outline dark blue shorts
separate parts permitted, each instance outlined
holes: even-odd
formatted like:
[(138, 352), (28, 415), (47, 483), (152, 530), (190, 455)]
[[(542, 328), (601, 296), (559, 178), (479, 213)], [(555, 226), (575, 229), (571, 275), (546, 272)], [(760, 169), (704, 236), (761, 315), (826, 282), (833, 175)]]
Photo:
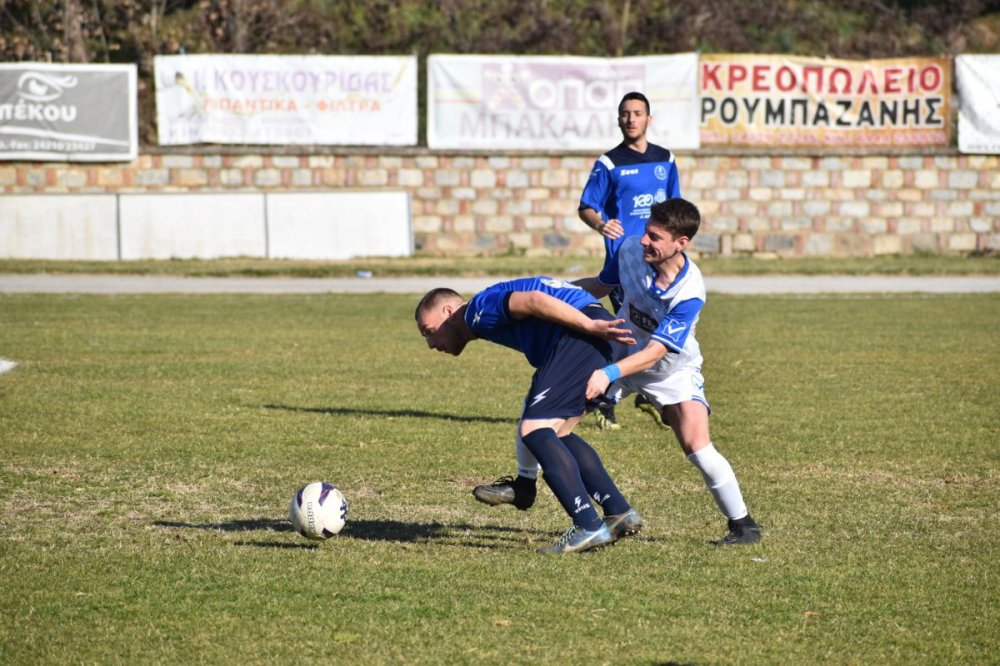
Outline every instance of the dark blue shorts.
[[(618, 361), (627, 354), (627, 346), (567, 329), (550, 351), (544, 363), (538, 368), (533, 376), (530, 390), (525, 400), (522, 419), (563, 419), (581, 416), (587, 411), (586, 384), (594, 370)], [(592, 305), (581, 311), (592, 319), (611, 320), (616, 318), (599, 305)]]

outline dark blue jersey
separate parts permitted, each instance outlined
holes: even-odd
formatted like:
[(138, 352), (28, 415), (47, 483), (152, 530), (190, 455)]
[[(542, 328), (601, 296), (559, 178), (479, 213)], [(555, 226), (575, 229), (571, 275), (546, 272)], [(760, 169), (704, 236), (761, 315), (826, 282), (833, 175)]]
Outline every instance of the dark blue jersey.
[(645, 153), (639, 153), (623, 143), (597, 159), (581, 197), (580, 208), (591, 208), (599, 212), (604, 220), (619, 219), (624, 229), (624, 235), (617, 239), (604, 239), (606, 252), (605, 269), (615, 262), (619, 247), (626, 237), (643, 235), (652, 204), (680, 197), (679, 177), (673, 154), (667, 149), (654, 144), (648, 144)]
[(511, 317), (508, 305), (509, 296), (515, 292), (541, 291), (580, 309), (599, 302), (586, 291), (568, 282), (545, 276), (538, 276), (507, 281), (495, 284), (479, 292), (469, 301), (465, 314), (465, 322), (476, 336), (511, 348), (523, 353), (531, 365), (537, 368), (544, 362), (549, 352), (566, 329), (557, 323), (533, 317), (515, 319)]

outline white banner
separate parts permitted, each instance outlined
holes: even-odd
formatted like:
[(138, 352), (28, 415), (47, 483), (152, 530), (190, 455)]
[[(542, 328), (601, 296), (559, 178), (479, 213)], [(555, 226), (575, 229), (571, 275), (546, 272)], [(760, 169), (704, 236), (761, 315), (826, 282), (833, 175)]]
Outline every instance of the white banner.
[(131, 161), (138, 154), (136, 65), (23, 63), (0, 63), (0, 160), (109, 161)]
[(963, 55), (955, 57), (956, 82), (960, 100), (960, 106), (958, 118), (958, 141), (960, 153), (973, 153), (1000, 154), (1000, 55)]
[(435, 149), (538, 149), (606, 151), (623, 140), (617, 125), (617, 105), (625, 93), (639, 90), (650, 100), (652, 121), (647, 135), (650, 141), (670, 149), (698, 149), (699, 133), (697, 53), (611, 59), (557, 56), (433, 55), (428, 58), (428, 146)]
[(415, 56), (265, 56), (208, 54), (155, 57), (156, 98), (159, 144), (166, 145), (202, 143), (253, 144), (416, 145), (417, 140), (417, 61)]

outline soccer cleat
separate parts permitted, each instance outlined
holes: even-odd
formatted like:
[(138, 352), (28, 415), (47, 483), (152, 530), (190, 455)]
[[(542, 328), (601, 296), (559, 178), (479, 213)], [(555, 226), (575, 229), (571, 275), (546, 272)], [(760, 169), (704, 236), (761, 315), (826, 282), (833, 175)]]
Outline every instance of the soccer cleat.
[(505, 476), (498, 479), (491, 484), (477, 485), (472, 491), (474, 498), (481, 502), (489, 505), (512, 504), (518, 509), (524, 511), (530, 508), (534, 503), (536, 496), (536, 481), (522, 476), (515, 477)]
[(637, 534), (643, 528), (643, 519), (635, 509), (631, 509), (623, 514), (604, 516), (604, 523), (612, 534), (614, 541), (617, 541), (626, 536)]
[(612, 544), (615, 540), (607, 525), (603, 523), (597, 530), (589, 531), (574, 525), (567, 530), (556, 543), (550, 546), (539, 548), (536, 552), (544, 554), (562, 554), (588, 551)]
[(716, 545), (724, 546), (754, 544), (761, 540), (761, 532), (759, 527), (749, 515), (745, 517), (737, 520), (729, 519), (728, 524), (729, 531), (723, 538), (710, 542)]
[(617, 422), (615, 412), (615, 405), (599, 406), (595, 411), (598, 427), (602, 430), (616, 430), (622, 428)]
[(650, 415), (651, 417), (660, 428), (666, 429), (670, 429), (670, 426), (663, 421), (661, 414), (654, 404), (646, 398), (643, 394), (640, 393), (635, 396), (634, 404), (635, 408), (640, 410)]

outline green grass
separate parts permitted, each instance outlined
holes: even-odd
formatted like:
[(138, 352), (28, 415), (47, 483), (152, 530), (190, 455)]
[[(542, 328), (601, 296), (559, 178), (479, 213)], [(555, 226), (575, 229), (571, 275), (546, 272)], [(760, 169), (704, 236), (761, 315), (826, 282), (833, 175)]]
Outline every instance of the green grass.
[[(206, 276), (236, 276), (351, 277), (358, 271), (368, 271), (379, 277), (415, 276), (494, 275), (500, 276), (550, 274), (565, 276), (595, 275), (601, 268), (603, 257), (556, 256), (531, 256), (504, 254), (488, 256), (373, 258), (333, 261), (271, 260), (244, 258), (208, 260), (129, 261), (119, 262), (28, 260), (0, 259), (0, 273), (86, 273)], [(988, 253), (968, 256), (919, 254), (914, 255), (847, 258), (779, 258), (702, 256), (697, 261), (707, 275), (830, 274), (863, 275), (1000, 275), (1000, 254)]]
[[(601, 432), (588, 420), (578, 430), (598, 448), (623, 490), (648, 521), (643, 534), (595, 554), (546, 559), (533, 550), (554, 540), (568, 523), (547, 489), (530, 512), (480, 506), (468, 495), (471, 485), (513, 471), (512, 429), (531, 371), (515, 352), (478, 341), (459, 360), (427, 350), (412, 321), (412, 295), (231, 296), (47, 296), (0, 295), (0, 356), (20, 363), (0, 382), (0, 663), (291, 663), (305, 660), (344, 664), (584, 664), (991, 663), (1000, 651), (1000, 553), (995, 514), (1000, 502), (1000, 337), (1000, 296), (711, 297), (700, 325), (715, 441), (731, 460), (766, 538), (760, 546), (722, 550), (705, 544), (723, 533), (723, 522), (698, 475), (665, 432), (631, 407), (620, 407), (621, 432)], [(319, 478), (339, 484), (352, 505), (344, 533), (317, 546), (289, 531), (287, 504), (296, 487)]]

